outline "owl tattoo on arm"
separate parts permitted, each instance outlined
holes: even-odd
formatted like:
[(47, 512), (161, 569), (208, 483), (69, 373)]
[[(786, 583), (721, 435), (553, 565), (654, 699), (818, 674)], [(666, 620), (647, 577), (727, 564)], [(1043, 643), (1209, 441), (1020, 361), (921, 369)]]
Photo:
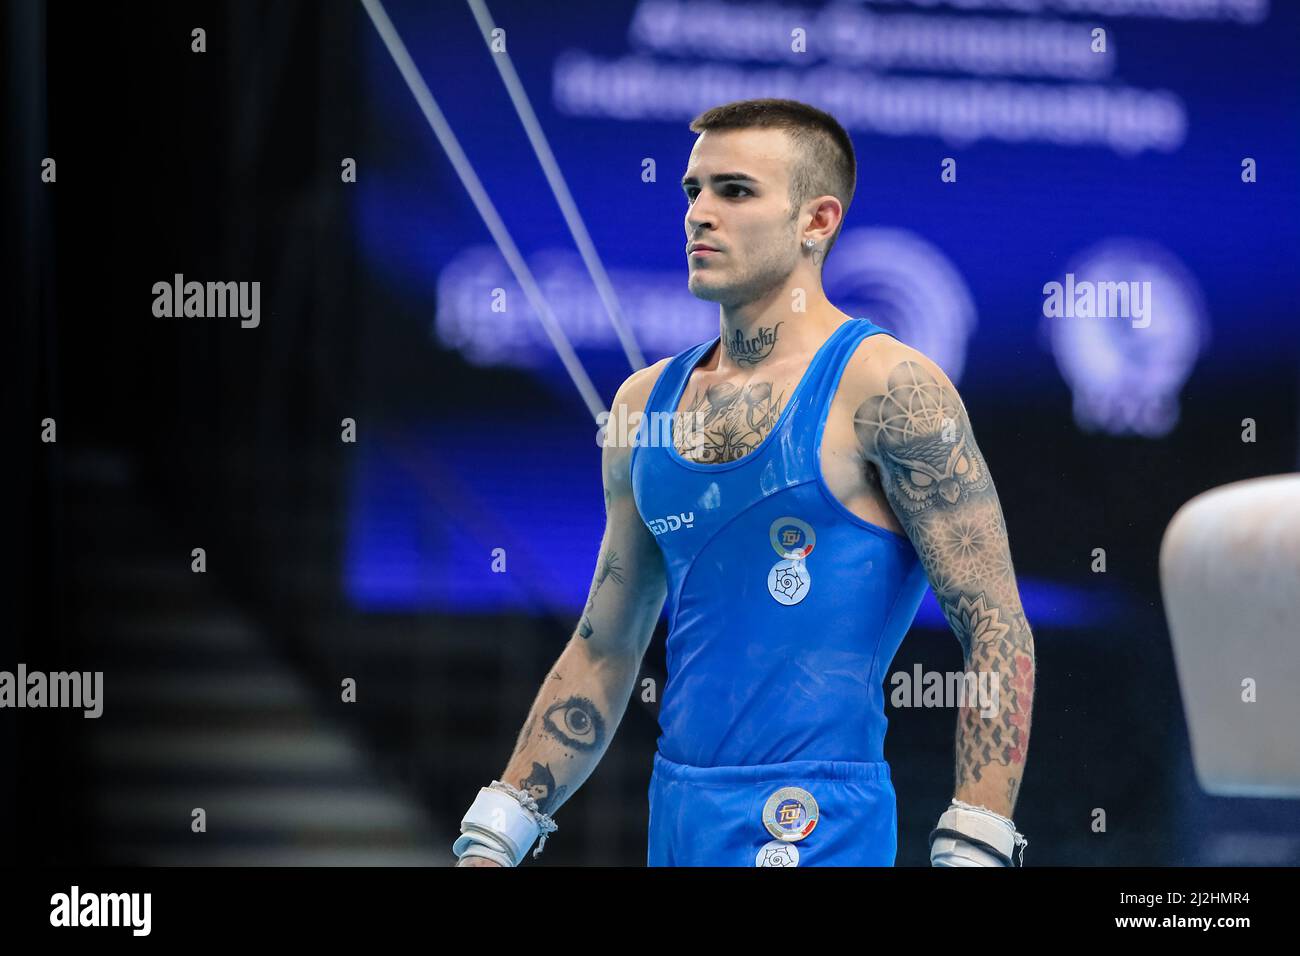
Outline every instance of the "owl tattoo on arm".
[(892, 368), (880, 393), (867, 396), (854, 414), (854, 426), (865, 468), (877, 470), (879, 485), (914, 546), (936, 597), (960, 645), (967, 669), (997, 674), (1002, 695), (999, 713), (990, 719), (963, 707), (956, 740), (957, 793), (961, 799), (987, 799), (996, 793), (1008, 807), (1014, 804), (1026, 757), (1036, 669), (1033, 640), (1020, 599), (999, 499), (959, 397), (950, 385), (916, 361), (902, 361)]
[(864, 448), (873, 448), (882, 460), (882, 482), (892, 505), (910, 514), (918, 514), (940, 505), (956, 506), (966, 497), (986, 490), (991, 482), (971, 436), (964, 412), (949, 389), (942, 386), (917, 362), (903, 362), (890, 373), (885, 394), (871, 397), (859, 407), (854, 419), (857, 435)]

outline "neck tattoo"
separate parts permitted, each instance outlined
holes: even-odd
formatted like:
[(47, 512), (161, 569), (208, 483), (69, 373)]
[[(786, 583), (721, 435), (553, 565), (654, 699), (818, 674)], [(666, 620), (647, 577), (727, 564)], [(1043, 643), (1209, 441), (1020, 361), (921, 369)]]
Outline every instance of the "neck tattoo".
[(754, 330), (754, 334), (746, 338), (741, 330), (736, 330), (730, 338), (723, 340), (728, 354), (737, 364), (752, 366), (758, 364), (772, 352), (777, 338), (779, 327), (784, 322), (778, 322), (774, 328), (760, 327)]

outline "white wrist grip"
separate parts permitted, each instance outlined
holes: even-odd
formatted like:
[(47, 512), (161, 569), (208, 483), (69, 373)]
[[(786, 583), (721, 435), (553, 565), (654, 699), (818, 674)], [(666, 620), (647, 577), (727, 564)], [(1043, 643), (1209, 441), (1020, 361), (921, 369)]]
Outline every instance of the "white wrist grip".
[(453, 843), (453, 851), (459, 859), (471, 844), (478, 843), (505, 854), (512, 866), (517, 866), (532, 846), (541, 831), (541, 827), (534, 817), (516, 798), (500, 790), (483, 787), (460, 823), (462, 835)]
[(952, 804), (941, 816), (935, 829), (930, 836), (932, 865), (939, 867), (1003, 867), (1016, 865), (1015, 850), (1020, 847), (1020, 865), (1023, 865), (1023, 849), (1029, 842), (1017, 831), (1012, 821), (983, 807), (977, 807), (954, 800)]

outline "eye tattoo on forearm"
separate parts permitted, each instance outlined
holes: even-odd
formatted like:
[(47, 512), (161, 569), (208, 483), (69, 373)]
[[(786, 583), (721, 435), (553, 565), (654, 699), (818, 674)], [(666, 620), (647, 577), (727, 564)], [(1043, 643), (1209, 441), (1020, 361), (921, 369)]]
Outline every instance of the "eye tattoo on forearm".
[(592, 701), (584, 697), (574, 696), (549, 706), (543, 717), (543, 730), (570, 749), (587, 752), (602, 748), (606, 741), (605, 721)]

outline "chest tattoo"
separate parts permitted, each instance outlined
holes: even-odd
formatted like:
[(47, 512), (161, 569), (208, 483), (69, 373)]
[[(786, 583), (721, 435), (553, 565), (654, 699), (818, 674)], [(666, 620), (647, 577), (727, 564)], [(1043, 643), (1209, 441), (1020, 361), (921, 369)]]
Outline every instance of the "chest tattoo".
[(689, 460), (704, 464), (719, 464), (734, 461), (752, 452), (764, 439), (778, 420), (785, 402), (785, 391), (775, 394), (772, 382), (754, 382), (741, 386), (725, 382), (696, 389), (674, 427), (674, 439), (678, 453)]

